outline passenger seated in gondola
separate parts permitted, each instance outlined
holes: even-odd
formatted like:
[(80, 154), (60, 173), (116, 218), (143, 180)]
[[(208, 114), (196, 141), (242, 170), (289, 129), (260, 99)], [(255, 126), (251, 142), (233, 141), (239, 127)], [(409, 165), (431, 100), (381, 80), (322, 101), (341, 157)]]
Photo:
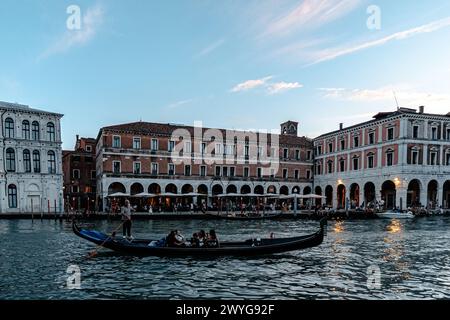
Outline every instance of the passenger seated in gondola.
[(220, 246), (219, 241), (216, 234), (215, 230), (210, 230), (208, 239), (207, 239), (206, 243), (206, 247), (211, 248), (217, 248)]
[(182, 247), (186, 246), (185, 243), (183, 236), (182, 236), (178, 230), (173, 230), (175, 231), (171, 231), (169, 235), (167, 237), (167, 246), (172, 247)]
[(200, 246), (198, 233), (194, 233), (191, 239), (191, 247), (198, 247)]
[(198, 236), (198, 247), (204, 247), (207, 240), (206, 234), (204, 230), (199, 230), (201, 231), (197, 234)]

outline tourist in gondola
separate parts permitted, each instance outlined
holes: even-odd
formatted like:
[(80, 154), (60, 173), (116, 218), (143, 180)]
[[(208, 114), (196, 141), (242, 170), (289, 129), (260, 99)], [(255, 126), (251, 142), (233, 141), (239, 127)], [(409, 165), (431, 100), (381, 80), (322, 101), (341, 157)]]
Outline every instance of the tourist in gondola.
[(206, 242), (206, 247), (211, 248), (217, 248), (220, 246), (219, 241), (216, 234), (215, 230), (210, 230), (208, 238)]

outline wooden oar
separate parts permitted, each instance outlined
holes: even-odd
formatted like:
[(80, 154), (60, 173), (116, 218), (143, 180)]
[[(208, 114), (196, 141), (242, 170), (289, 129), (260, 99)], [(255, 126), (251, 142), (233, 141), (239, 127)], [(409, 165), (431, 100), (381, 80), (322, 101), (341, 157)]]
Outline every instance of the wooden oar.
[(104, 242), (96, 247), (95, 249), (88, 254), (88, 258), (94, 258), (96, 255), (97, 257), (98, 251), (99, 249), (104, 246), (105, 243), (113, 237), (114, 237), (116, 233), (123, 225), (127, 220), (124, 220), (111, 234), (108, 238), (106, 238)]

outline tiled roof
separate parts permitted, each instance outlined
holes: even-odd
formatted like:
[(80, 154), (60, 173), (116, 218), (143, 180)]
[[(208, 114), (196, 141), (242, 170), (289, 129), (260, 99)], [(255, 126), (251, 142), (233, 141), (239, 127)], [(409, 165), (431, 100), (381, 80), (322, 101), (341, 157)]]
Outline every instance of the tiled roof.
[[(138, 134), (159, 135), (168, 136), (172, 135), (173, 131), (180, 129), (184, 129), (188, 131), (193, 137), (194, 133), (194, 127), (177, 124), (164, 124), (160, 123), (140, 122), (135, 122), (133, 123), (128, 123), (104, 127), (99, 131), (125, 132), (127, 133)], [(280, 144), (287, 144), (304, 145), (308, 146), (312, 144), (312, 140), (305, 137), (300, 137), (288, 135), (278, 135)], [(212, 129), (216, 130), (220, 130), (224, 138), (227, 130), (227, 129)], [(252, 132), (250, 131), (237, 131), (239, 132), (243, 132), (247, 134)], [(207, 130), (212, 128), (202, 128), (203, 133)], [(231, 131), (233, 129), (228, 129)]]
[(16, 103), (12, 103), (8, 102), (0, 101), (0, 109), (5, 109), (13, 111), (19, 110), (17, 111), (32, 112), (40, 113), (58, 116), (62, 117), (64, 115), (57, 113), (55, 113), (37, 109), (31, 108), (29, 106)]

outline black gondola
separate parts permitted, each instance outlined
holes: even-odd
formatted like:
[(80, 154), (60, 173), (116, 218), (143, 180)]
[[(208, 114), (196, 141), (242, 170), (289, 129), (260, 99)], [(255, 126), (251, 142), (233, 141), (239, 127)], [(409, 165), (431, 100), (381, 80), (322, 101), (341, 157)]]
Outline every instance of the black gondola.
[(153, 247), (148, 245), (153, 241), (144, 239), (129, 241), (125, 239), (109, 236), (101, 232), (93, 230), (79, 229), (75, 222), (73, 224), (73, 230), (75, 234), (82, 238), (101, 246), (121, 253), (140, 256), (243, 256), (248, 256), (272, 254), (299, 250), (319, 246), (323, 241), (326, 231), (326, 218), (320, 221), (320, 230), (312, 234), (298, 237), (273, 239), (252, 239), (240, 242), (222, 242), (218, 248), (169, 247)]
[(281, 213), (270, 214), (258, 215), (228, 215), (220, 214), (206, 213), (207, 218), (214, 219), (236, 220), (245, 220), (243, 221), (251, 220), (272, 220), (281, 218), (284, 215)]

